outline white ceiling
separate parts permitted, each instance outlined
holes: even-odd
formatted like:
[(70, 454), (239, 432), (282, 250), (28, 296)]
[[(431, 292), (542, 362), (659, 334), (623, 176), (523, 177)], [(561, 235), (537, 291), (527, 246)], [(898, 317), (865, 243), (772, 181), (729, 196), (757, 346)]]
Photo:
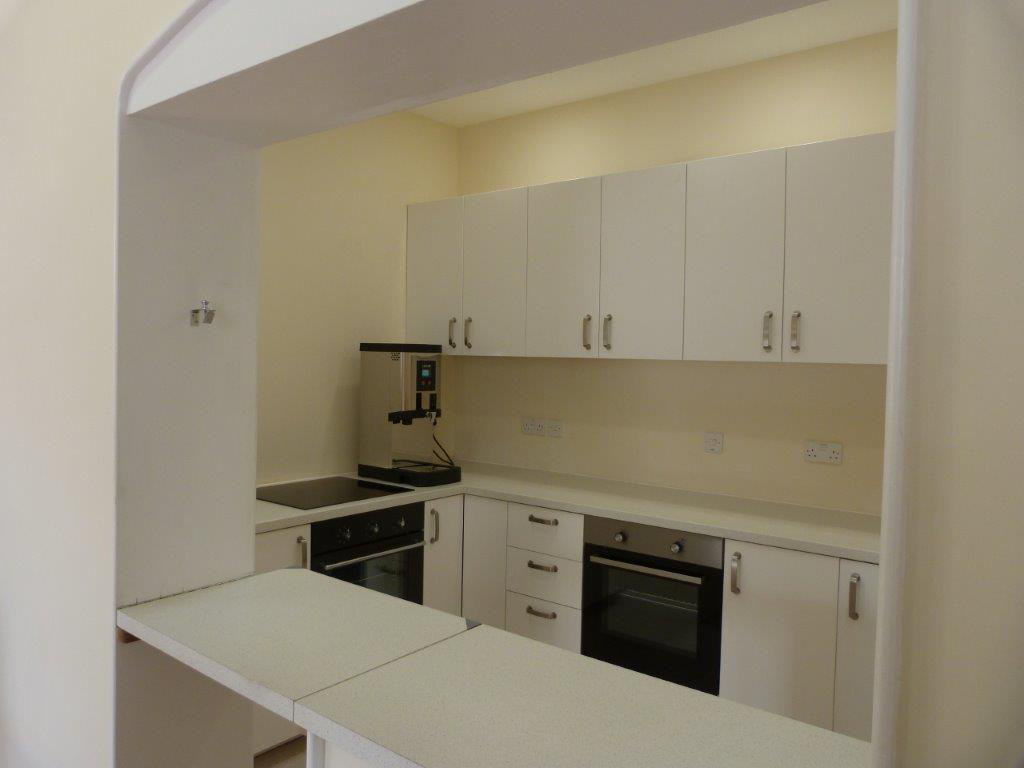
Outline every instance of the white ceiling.
[(897, 20), (897, 0), (828, 0), (816, 4), (699, 35), (440, 101), (417, 108), (414, 112), (449, 125), (464, 126), (657, 83), (895, 29)]
[[(813, 0), (430, 0), (360, 0), (361, 7), (399, 9), (326, 38), (245, 67), (227, 52), (240, 48), (262, 59), (270, 43), (281, 42), (278, 35), (270, 34), (256, 47), (247, 44), (254, 28), (274, 30), (274, 15), (267, 12), (287, 5), (286, 0), (203, 0), (207, 6), (245, 4), (244, 24), (216, 24), (219, 15), (208, 13), (195, 19), (220, 31), (203, 36), (200, 29), (165, 39), (155, 54), (166, 71), (185, 72), (189, 89), (141, 109), (133, 108), (128, 112), (206, 134), (260, 146), (396, 111), (411, 109), (435, 102), (732, 26), (809, 5)], [(189, 57), (185, 37), (204, 38), (202, 61), (179, 61)], [(338, 0), (303, 0), (303, 5), (336, 6)], [(290, 38), (310, 32), (305, 26), (287, 31)], [(203, 72), (215, 78), (200, 85)]]

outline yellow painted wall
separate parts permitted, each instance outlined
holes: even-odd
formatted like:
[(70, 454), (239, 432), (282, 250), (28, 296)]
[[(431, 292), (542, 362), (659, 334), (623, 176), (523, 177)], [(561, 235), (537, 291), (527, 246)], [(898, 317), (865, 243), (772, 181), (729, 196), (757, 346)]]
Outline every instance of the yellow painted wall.
[[(463, 458), (878, 514), (880, 504), (885, 372), (882, 367), (458, 358), (452, 366), (456, 382), (454, 450)], [(895, 33), (883, 34), (469, 127), (459, 130), (460, 191), (465, 193), (593, 175), (671, 162), (890, 130), (894, 127)], [(845, 445), (842, 466), (811, 465), (803, 460), (803, 442), (809, 439), (836, 441)], [(519, 419), (524, 416), (564, 419), (566, 430), (561, 440), (522, 436)], [(702, 432), (724, 432), (726, 448), (720, 456), (703, 452)]]
[(356, 454), (359, 341), (397, 341), (404, 337), (406, 203), (454, 195), (457, 189), (457, 137), (454, 129), (413, 114), (397, 114), (268, 147), (261, 151), (262, 186), (258, 476), (261, 482), (326, 474), (355, 468)]
[(463, 128), (459, 131), (460, 191), (468, 193), (596, 175), (668, 163), (892, 130), (895, 121), (895, 31), (806, 51)]

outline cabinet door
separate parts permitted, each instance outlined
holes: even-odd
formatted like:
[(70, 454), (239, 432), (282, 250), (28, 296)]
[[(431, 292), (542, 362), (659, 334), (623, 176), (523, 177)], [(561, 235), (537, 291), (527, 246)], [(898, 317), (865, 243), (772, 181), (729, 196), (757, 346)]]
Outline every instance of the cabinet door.
[(875, 644), (878, 588), (878, 565), (842, 560), (840, 563), (834, 730), (864, 740), (870, 740), (871, 734)]
[(284, 568), (298, 567), (309, 568), (309, 545), (312, 526), (304, 525), (259, 534), (255, 537), (255, 573), (263, 573)]
[(459, 332), (462, 320), (462, 204), (461, 197), (407, 206), (406, 340), (411, 343), (442, 344), (445, 352), (459, 352), (462, 348)]
[(577, 357), (597, 357), (599, 344), (598, 333), (599, 321), (601, 178), (595, 177), (528, 188), (528, 257), (526, 354), (532, 356)]
[(468, 342), (465, 354), (521, 356), (525, 354), (527, 254), (527, 189), (521, 188), (463, 197), (463, 250), (464, 256), (462, 338)]
[(461, 616), (462, 606), (463, 505), (462, 495), (426, 502), (423, 599), (423, 605)]
[(884, 364), (887, 360), (888, 302), (891, 243), (893, 136), (887, 133), (787, 149), (787, 178), (784, 361)]
[(600, 357), (615, 358), (681, 359), (683, 346), (684, 253), (686, 165), (679, 164), (606, 176), (602, 180), (600, 324)]
[(780, 362), (781, 356), (785, 227), (786, 150), (775, 150), (689, 163), (687, 170), (686, 216), (686, 282), (683, 356), (689, 360), (754, 361)]
[[(261, 573), (291, 567), (308, 567), (311, 526), (305, 525), (259, 534), (255, 538), (255, 573)], [(259, 754), (303, 734), (304, 729), (258, 705), (252, 705), (253, 754)]]
[[(724, 591), (720, 696), (829, 729), (833, 723), (837, 588), (839, 561), (835, 558), (727, 540), (725, 552), (726, 579)], [(736, 575), (734, 592), (732, 574), (734, 561)]]
[(465, 496), (463, 583), (463, 616), (501, 629), (505, 629), (505, 598), (507, 502), (473, 496)]

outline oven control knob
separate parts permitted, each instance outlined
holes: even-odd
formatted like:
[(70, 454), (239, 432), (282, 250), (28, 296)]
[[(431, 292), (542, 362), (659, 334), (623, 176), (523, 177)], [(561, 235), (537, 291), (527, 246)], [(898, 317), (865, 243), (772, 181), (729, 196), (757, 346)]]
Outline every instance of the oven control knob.
[(368, 531), (374, 535), (378, 534), (380, 530), (380, 527), (378, 523), (371, 523), (368, 527)]
[(399, 529), (404, 529), (406, 526), (406, 521), (404, 517), (398, 520), (396, 524)]
[(614, 542), (619, 543), (623, 543), (628, 539), (627, 535), (625, 531), (619, 531), (614, 534), (612, 538)]
[(340, 536), (343, 540), (347, 541), (351, 539), (352, 535), (351, 529), (345, 528), (340, 532)]
[(672, 554), (679, 554), (683, 551), (684, 547), (684, 543), (681, 539), (671, 544), (669, 548)]

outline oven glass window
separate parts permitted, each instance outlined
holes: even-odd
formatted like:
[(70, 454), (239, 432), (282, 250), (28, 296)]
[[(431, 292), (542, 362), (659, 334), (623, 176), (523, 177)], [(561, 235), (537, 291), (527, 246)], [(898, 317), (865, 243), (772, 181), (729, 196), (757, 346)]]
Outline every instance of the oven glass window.
[(422, 579), (416, 575), (422, 572), (422, 549), (415, 549), (381, 556), (335, 570), (331, 575), (351, 583), (400, 598), (417, 602), (421, 601)]
[(602, 570), (605, 583), (604, 597), (599, 608), (600, 629), (607, 637), (678, 654), (696, 657), (698, 650), (699, 612), (699, 586), (606, 566)]

